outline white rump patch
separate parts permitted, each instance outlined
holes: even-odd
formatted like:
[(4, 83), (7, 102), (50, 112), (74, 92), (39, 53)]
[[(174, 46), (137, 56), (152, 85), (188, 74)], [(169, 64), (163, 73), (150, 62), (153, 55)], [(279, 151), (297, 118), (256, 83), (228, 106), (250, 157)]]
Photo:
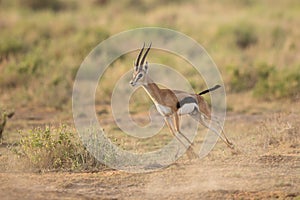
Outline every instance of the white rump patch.
[(194, 110), (195, 109), (199, 110), (198, 105), (194, 103), (187, 103), (189, 104), (184, 104), (183, 106), (179, 108), (177, 112), (179, 115), (183, 115), (192, 113)]

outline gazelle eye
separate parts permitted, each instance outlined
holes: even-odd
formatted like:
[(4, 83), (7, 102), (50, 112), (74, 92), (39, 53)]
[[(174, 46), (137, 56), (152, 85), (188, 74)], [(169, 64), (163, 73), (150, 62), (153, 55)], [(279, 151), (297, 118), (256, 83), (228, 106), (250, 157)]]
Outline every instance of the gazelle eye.
[(139, 74), (138, 77), (138, 78), (142, 78), (143, 74)]

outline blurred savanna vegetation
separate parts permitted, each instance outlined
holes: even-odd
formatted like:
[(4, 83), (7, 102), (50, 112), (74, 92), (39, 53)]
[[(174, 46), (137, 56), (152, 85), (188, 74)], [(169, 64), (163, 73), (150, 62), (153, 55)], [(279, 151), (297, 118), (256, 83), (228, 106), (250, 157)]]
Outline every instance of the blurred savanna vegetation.
[[(253, 96), (263, 100), (269, 100), (275, 98), (285, 98), (292, 99), (299, 98), (300, 82), (300, 54), (300, 35), (299, 22), (300, 5), (297, 0), (275, 1), (266, 0), (262, 1), (237, 0), (215, 1), (178, 0), (174, 1), (166, 0), (146, 0), (142, 1), (130, 0), (119, 1), (97, 0), (78, 1), (74, 0), (0, 0), (0, 80), (1, 102), (8, 104), (12, 107), (31, 105), (49, 107), (66, 110), (70, 108), (73, 81), (77, 70), (84, 58), (97, 44), (116, 33), (133, 28), (147, 26), (156, 26), (170, 28), (185, 33), (203, 45), (216, 63), (222, 73), (228, 93), (238, 93), (249, 92)], [(132, 64), (132, 60), (117, 63), (123, 74)], [(104, 95), (111, 94), (107, 91)], [(193, 78), (191, 74), (191, 83)]]

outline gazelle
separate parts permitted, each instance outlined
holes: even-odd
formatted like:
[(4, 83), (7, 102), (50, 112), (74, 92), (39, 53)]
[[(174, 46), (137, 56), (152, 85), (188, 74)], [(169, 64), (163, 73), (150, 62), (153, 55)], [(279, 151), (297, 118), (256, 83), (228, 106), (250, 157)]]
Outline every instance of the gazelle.
[(192, 143), (180, 130), (180, 120), (179, 116), (189, 114), (192, 118), (196, 120), (219, 136), (230, 148), (233, 148), (233, 144), (228, 140), (222, 128), (217, 121), (215, 121), (218, 125), (221, 130), (222, 135), (214, 128), (209, 126), (209, 120), (212, 120), (211, 113), (210, 109), (207, 103), (201, 95), (202, 95), (215, 90), (221, 86), (217, 85), (212, 88), (203, 91), (198, 94), (193, 94), (178, 90), (164, 89), (159, 88), (157, 84), (153, 82), (148, 74), (148, 62), (145, 60), (149, 51), (151, 47), (151, 43), (142, 58), (141, 57), (143, 53), (145, 45), (144, 44), (136, 59), (134, 63), (134, 67), (132, 80), (129, 82), (133, 86), (142, 86), (152, 100), (155, 105), (158, 112), (163, 116), (168, 127), (173, 135), (177, 138), (179, 142), (187, 148), (181, 139), (177, 137), (176, 133), (180, 134), (184, 138), (185, 138), (190, 145), (191, 150), (192, 148)]

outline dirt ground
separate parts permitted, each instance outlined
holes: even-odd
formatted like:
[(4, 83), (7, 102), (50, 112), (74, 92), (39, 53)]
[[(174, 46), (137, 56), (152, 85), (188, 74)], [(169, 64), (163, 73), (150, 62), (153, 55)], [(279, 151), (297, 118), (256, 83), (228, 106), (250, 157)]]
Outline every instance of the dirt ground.
[[(271, 141), (266, 148), (265, 142), (271, 135), (266, 129), (258, 128), (263, 121), (272, 127), (273, 114), (245, 114), (229, 113), (226, 123), (226, 129), (231, 131), (229, 135), (236, 145), (237, 151), (232, 151), (219, 141), (213, 151), (203, 159), (188, 160), (185, 155), (171, 166), (154, 172), (142, 173), (130, 173), (108, 169), (102, 171), (82, 173), (56, 172), (25, 172), (18, 160), (10, 156), (6, 143), (2, 144), (0, 150), (0, 185), (1, 199), (131, 199), (300, 199), (300, 158), (299, 127), (293, 127), (299, 123), (300, 113), (287, 113), (283, 123), (292, 121), (290, 129), (297, 132), (292, 143), (286, 138), (279, 140), (279, 144), (275, 145)], [(9, 122), (8, 129), (23, 128), (29, 124), (33, 125), (51, 123), (56, 113), (48, 112), (47, 116), (34, 110), (32, 117), (21, 112), (14, 117), (14, 121)]]

